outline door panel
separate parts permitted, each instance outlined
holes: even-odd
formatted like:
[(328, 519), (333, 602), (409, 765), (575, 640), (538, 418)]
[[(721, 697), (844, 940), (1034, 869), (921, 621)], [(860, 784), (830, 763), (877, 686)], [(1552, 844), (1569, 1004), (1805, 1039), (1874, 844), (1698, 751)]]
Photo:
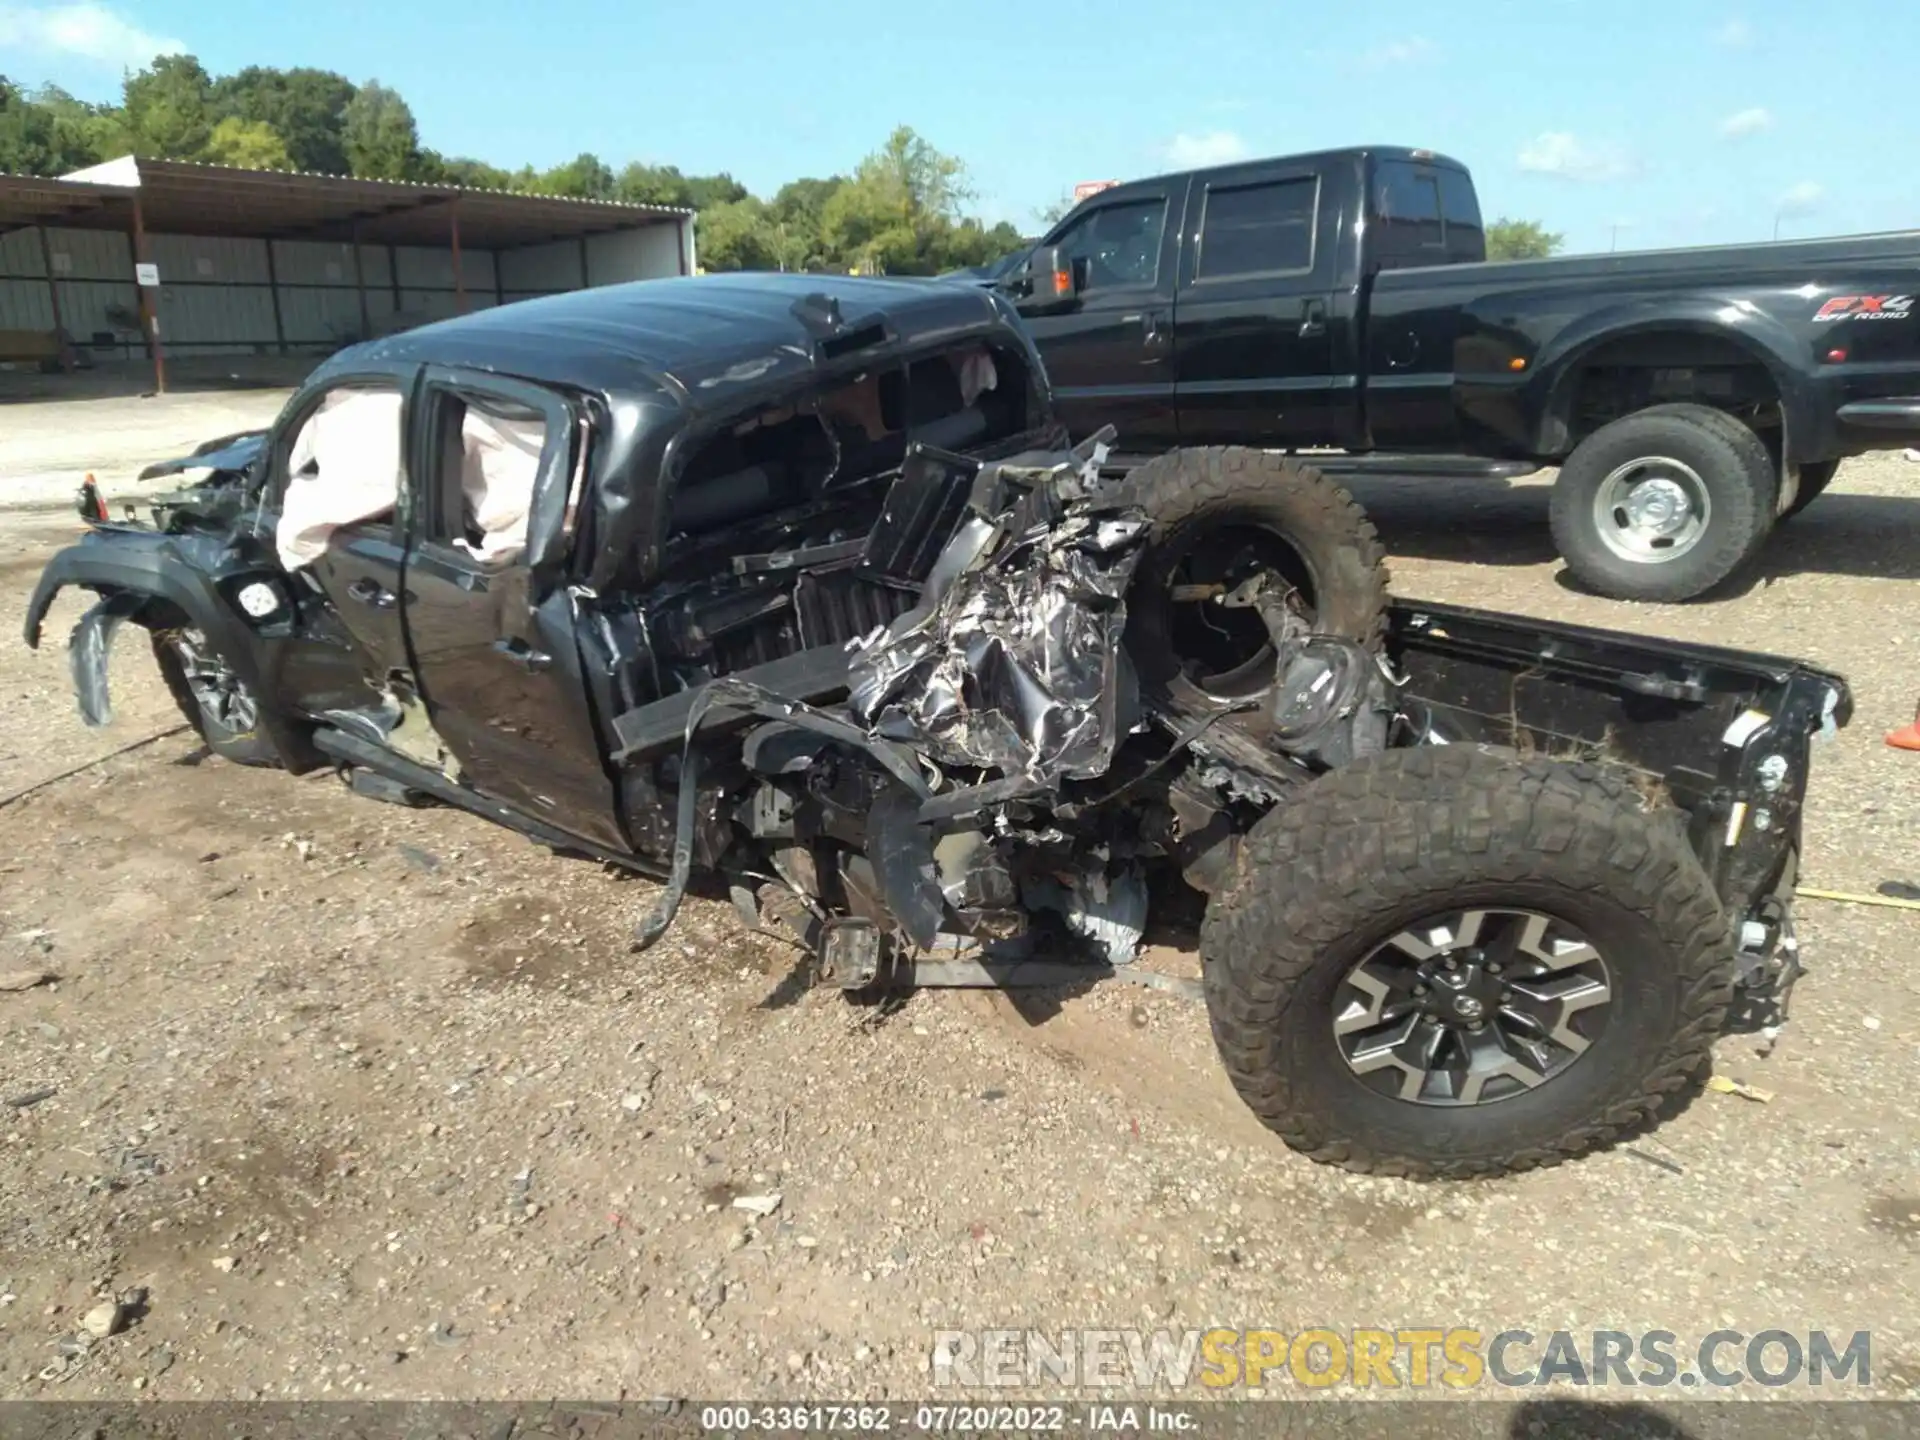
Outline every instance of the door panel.
[[(391, 723), (390, 678), (410, 670), (400, 603), (404, 565), (405, 432), (406, 400), (417, 366), (384, 371), (376, 369), (323, 383), (290, 401), (267, 446), (268, 484), (278, 539), (311, 558), (291, 571), (295, 589), (316, 588), (326, 603), (303, 599), (303, 631), (320, 658), (283, 676), (282, 702), (310, 714), (349, 711), (365, 714), (375, 734)], [(333, 515), (367, 516), (385, 500), (386, 511), (326, 528)]]
[(308, 567), (355, 643), (370, 681), (377, 683), (391, 672), (409, 670), (401, 603), (406, 548), (391, 518), (344, 526), (334, 532), (326, 548)]
[(1110, 422), (1118, 427), (1123, 449), (1149, 449), (1176, 443), (1172, 284), (1178, 249), (1178, 212), (1185, 181), (1173, 186), (1129, 187), (1118, 199), (1086, 211), (1050, 240), (1081, 276), (1082, 289), (1072, 308), (1060, 313), (1028, 316), (1026, 322), (1041, 349), (1061, 417), (1076, 441)]
[(1340, 443), (1358, 416), (1357, 376), (1334, 374), (1334, 268), (1338, 243), (1336, 208), (1316, 172), (1249, 169), (1214, 174), (1192, 186), (1185, 229), (1194, 239), (1181, 261), (1177, 342), (1178, 402), (1181, 443), (1239, 443), (1280, 447)]
[[(408, 643), (433, 727), (459, 762), (462, 782), (483, 794), (598, 843), (626, 849), (614, 786), (594, 728), (574, 631), (573, 600), (563, 585), (538, 597), (522, 547), (484, 558), (463, 546), (475, 496), (461, 484), (477, 475), (474, 433), (465, 425), (469, 407), (518, 427), (545, 426), (536, 461), (529, 457), (534, 495), (560, 488), (560, 505), (526, 505), (561, 522), (574, 469), (577, 429), (573, 410), (560, 396), (536, 386), (435, 369), (423, 388), (415, 439), (418, 476), (416, 537), (408, 554), (403, 608)], [(480, 510), (501, 508), (497, 496)]]

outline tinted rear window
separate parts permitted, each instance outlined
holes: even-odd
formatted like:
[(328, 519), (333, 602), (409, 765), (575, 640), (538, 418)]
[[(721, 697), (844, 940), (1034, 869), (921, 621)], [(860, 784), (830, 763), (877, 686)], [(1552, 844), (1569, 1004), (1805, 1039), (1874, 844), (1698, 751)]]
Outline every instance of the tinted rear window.
[(1403, 161), (1384, 161), (1376, 168), (1371, 243), (1372, 255), (1381, 268), (1477, 261), (1484, 258), (1484, 237), (1473, 187), (1467, 176), (1458, 170)]
[(1312, 267), (1318, 181), (1313, 176), (1235, 187), (1209, 186), (1204, 206), (1196, 280), (1214, 280), (1253, 274), (1308, 270)]

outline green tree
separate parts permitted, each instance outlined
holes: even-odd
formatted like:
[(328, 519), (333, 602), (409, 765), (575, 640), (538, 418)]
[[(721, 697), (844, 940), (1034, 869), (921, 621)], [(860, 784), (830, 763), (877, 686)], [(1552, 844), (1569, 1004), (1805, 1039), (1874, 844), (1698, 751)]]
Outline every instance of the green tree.
[(741, 202), (750, 198), (747, 189), (726, 172), (715, 175), (687, 177), (688, 205), (702, 213), (712, 206)]
[(615, 193), (616, 176), (596, 155), (584, 151), (573, 160), (542, 173), (531, 188), (538, 193), (584, 199), (612, 199)]
[(287, 146), (275, 130), (263, 122), (246, 120), (231, 115), (215, 124), (203, 158), (216, 163), (257, 170), (292, 170), (294, 165)]
[(749, 195), (737, 200), (715, 204), (700, 211), (697, 220), (697, 252), (701, 266), (710, 271), (763, 270), (782, 268), (781, 239), (764, 203)]
[(939, 233), (935, 240), (929, 257), (936, 269), (941, 271), (983, 265), (1021, 247), (1025, 242), (1018, 230), (1004, 220), (988, 228), (980, 220), (969, 217)]
[(124, 114), (119, 107), (96, 105), (81, 101), (56, 86), (46, 85), (34, 94), (31, 100), (51, 117), (54, 155), (54, 173), (62, 173), (129, 153), (132, 148)]
[(116, 109), (85, 104), (52, 85), (30, 95), (0, 75), (0, 173), (58, 175), (96, 163), (128, 151), (125, 128)]
[(359, 177), (398, 180), (413, 178), (421, 164), (416, 121), (401, 95), (373, 79), (356, 89), (343, 114), (343, 148), (352, 174)]
[(344, 143), (345, 113), (356, 92), (353, 83), (336, 72), (306, 67), (283, 70), (270, 67), (251, 66), (213, 81), (212, 102), (217, 116), (266, 124), (281, 138), (293, 169), (345, 175), (351, 170)]
[(1565, 242), (1562, 234), (1547, 231), (1539, 222), (1509, 219), (1501, 216), (1486, 227), (1486, 251), (1488, 260), (1518, 260), (1547, 258), (1558, 252)]
[(123, 83), (124, 117), (136, 155), (195, 161), (203, 156), (215, 122), (211, 78), (196, 58), (189, 55), (166, 55), (157, 57), (146, 69), (127, 78)]
[(416, 167), (416, 178), (427, 182), (458, 185), (471, 188), (501, 190), (516, 188), (514, 174), (482, 161), (463, 157), (445, 157), (431, 150), (421, 151)]
[(881, 148), (862, 161), (851, 179), (835, 191), (822, 210), (823, 237), (831, 254), (846, 263), (893, 274), (934, 274), (950, 230), (960, 221), (959, 207), (970, 195), (962, 162), (941, 152), (907, 126), (898, 126)]
[(623, 169), (616, 179), (613, 198), (629, 203), (679, 207), (691, 207), (692, 190), (686, 177), (675, 167), (632, 162)]
[(769, 217), (778, 243), (780, 268), (797, 272), (823, 269), (839, 258), (831, 253), (824, 234), (823, 215), (827, 203), (836, 192), (847, 183), (846, 177), (836, 175), (825, 179), (809, 177), (788, 182), (780, 188), (768, 206)]

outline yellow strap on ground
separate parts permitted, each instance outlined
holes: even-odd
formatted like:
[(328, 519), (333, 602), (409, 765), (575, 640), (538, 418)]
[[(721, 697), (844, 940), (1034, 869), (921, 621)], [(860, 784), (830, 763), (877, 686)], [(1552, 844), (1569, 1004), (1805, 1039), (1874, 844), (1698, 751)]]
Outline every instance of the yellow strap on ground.
[(1903, 899), (1892, 897), (1804, 887), (1798, 887), (1794, 893), (1800, 898), (1909, 910), (1920, 910), (1920, 900)]

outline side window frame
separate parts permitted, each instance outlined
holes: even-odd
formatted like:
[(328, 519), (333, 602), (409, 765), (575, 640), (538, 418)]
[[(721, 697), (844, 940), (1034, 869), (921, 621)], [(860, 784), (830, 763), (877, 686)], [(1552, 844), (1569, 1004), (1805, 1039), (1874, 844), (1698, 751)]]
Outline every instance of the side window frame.
[[(1205, 182), (1201, 190), (1198, 218), (1193, 228), (1194, 246), (1191, 286), (1232, 284), (1253, 280), (1306, 276), (1315, 273), (1319, 259), (1319, 233), (1324, 186), (1321, 174), (1311, 169), (1294, 172)], [(1304, 183), (1310, 185), (1312, 198), (1306, 221), (1307, 247), (1306, 263), (1298, 266), (1272, 267), (1211, 276), (1205, 274), (1205, 249), (1207, 217), (1215, 191), (1239, 191), (1269, 189)]]
[(1171, 196), (1161, 193), (1122, 196), (1096, 204), (1073, 218), (1071, 223), (1049, 237), (1045, 245), (1056, 246), (1075, 233), (1098, 223), (1100, 217), (1122, 209), (1157, 206), (1161, 213), (1153, 250), (1153, 273), (1144, 279), (1084, 286), (1083, 293), (1093, 295), (1131, 289), (1153, 289), (1158, 286), (1166, 257), (1168, 226), (1172, 219), (1173, 202)]
[(478, 569), (488, 567), (453, 544), (464, 532), (460, 496), (447, 494), (439, 416), (448, 400), (464, 404), (470, 395), (538, 411), (546, 426), (529, 509), (526, 547), (517, 558), (496, 564), (526, 567), (548, 581), (542, 592), (564, 574), (578, 522), (571, 529), (565, 524), (568, 505), (585, 502), (582, 470), (588, 458), (586, 412), (576, 398), (546, 386), (508, 377), (450, 367), (428, 366), (421, 378), (416, 404), (411, 407), (408, 450), (412, 460), (415, 522), (410, 532), (414, 545), (432, 545), (438, 555), (464, 557)]
[(288, 467), (294, 445), (304, 428), (331, 394), (342, 389), (379, 389), (396, 391), (400, 397), (400, 457), (401, 467), (390, 524), (392, 536), (397, 543), (411, 519), (413, 490), (410, 437), (419, 366), (340, 371), (311, 382), (287, 403), (271, 430), (264, 456), (266, 471), (260, 492), (264, 508), (277, 511), (283, 503), (291, 477)]
[[(1438, 235), (1433, 241), (1421, 240), (1410, 246), (1394, 235), (1391, 254), (1386, 258), (1389, 268), (1412, 268), (1444, 262), (1450, 251), (1445, 193), (1441, 181), (1441, 167), (1398, 159), (1383, 161), (1376, 172), (1376, 192), (1369, 212), (1392, 233), (1392, 226), (1402, 223), (1438, 225)], [(1391, 176), (1404, 175), (1432, 196), (1432, 216), (1430, 221), (1424, 212), (1417, 218), (1393, 215), (1382, 203)]]

